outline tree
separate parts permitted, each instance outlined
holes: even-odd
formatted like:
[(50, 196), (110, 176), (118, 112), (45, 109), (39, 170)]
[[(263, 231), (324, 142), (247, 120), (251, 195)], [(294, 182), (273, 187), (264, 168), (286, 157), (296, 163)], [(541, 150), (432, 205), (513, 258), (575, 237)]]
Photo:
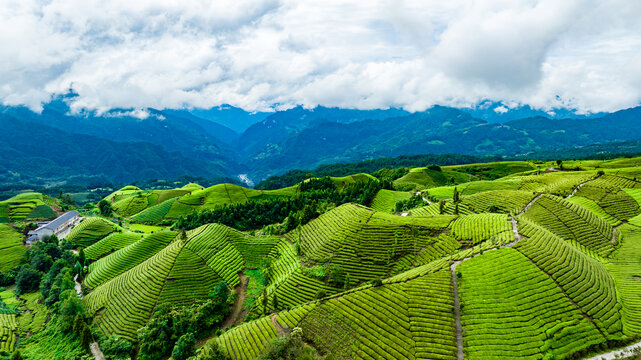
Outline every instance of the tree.
[(198, 360), (225, 360), (230, 359), (226, 355), (221, 348), (219, 344), (216, 340), (209, 341), (201, 348), (197, 357)]
[(58, 303), (57, 311), (59, 315), (59, 322), (61, 327), (64, 331), (69, 332), (73, 330), (73, 323), (75, 319), (78, 314), (84, 314), (84, 309), (82, 301), (78, 297), (75, 290), (66, 290), (60, 294), (60, 300)]
[(17, 350), (13, 352), (10, 358), (10, 360), (23, 360), (23, 358), (19, 350)]
[(457, 215), (459, 215), (459, 204), (457, 203), (456, 202), (455, 207), (454, 214)]
[(132, 342), (124, 338), (119, 337), (114, 334), (105, 341), (102, 341), (100, 345), (101, 349), (106, 356), (110, 359), (115, 360), (125, 360), (133, 358), (135, 348)]
[(53, 263), (53, 258), (43, 251), (35, 250), (30, 253), (30, 264), (33, 269), (43, 272), (47, 272), (51, 267)]
[(557, 160), (556, 161), (557, 166), (561, 169), (563, 169), (563, 160), (559, 160), (561, 159)]
[(194, 355), (194, 347), (196, 343), (195, 337), (192, 333), (188, 333), (181, 336), (176, 343), (172, 352), (172, 356), (174, 360), (185, 360), (190, 357)]
[(86, 256), (84, 251), (81, 247), (78, 253), (78, 261), (83, 267), (87, 265), (86, 260)]
[(454, 188), (453, 196), (453, 200), (456, 204), (457, 203), (460, 201), (460, 197), (459, 193), (457, 189), (457, 187)]
[(439, 212), (441, 215), (444, 214), (445, 206), (445, 200), (441, 200), (439, 203)]
[(21, 267), (16, 280), (16, 291), (18, 295), (21, 294), (33, 292), (38, 290), (41, 278), (41, 273), (38, 271), (26, 265)]
[(113, 216), (112, 215), (113, 211), (108, 201), (103, 199), (98, 204), (99, 210), (101, 215), (107, 217)]
[(229, 295), (229, 291), (227, 283), (224, 281), (220, 281), (213, 290), (210, 294), (210, 296), (212, 299), (220, 304), (222, 304), (226, 303)]
[(88, 325), (83, 321), (80, 332), (79, 337), (79, 341), (81, 345), (84, 349), (89, 349), (90, 345), (93, 341), (93, 339), (91, 331)]

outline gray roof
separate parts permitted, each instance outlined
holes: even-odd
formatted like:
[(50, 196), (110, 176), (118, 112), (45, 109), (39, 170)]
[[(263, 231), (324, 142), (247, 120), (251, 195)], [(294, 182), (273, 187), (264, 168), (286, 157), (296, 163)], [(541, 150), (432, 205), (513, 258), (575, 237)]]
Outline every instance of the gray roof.
[(69, 211), (48, 223), (48, 224), (42, 227), (43, 228), (47, 228), (53, 230), (57, 229), (58, 227), (62, 225), (69, 220), (79, 215), (80, 214), (76, 211)]

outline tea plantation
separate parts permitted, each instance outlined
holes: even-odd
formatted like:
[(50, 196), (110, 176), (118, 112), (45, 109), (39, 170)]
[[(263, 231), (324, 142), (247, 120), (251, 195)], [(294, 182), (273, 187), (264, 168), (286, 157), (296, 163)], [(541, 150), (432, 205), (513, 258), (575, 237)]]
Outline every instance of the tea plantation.
[[(638, 343), (641, 333), (641, 189), (639, 161), (621, 160), (565, 161), (563, 170), (554, 163), (509, 162), (409, 169), (392, 181), (362, 174), (316, 182), (312, 179), (281, 190), (256, 190), (223, 183), (205, 189), (195, 184), (172, 190), (143, 190), (129, 185), (106, 197), (120, 225), (98, 216), (88, 217), (72, 230), (63, 243), (84, 256), (77, 255), (82, 295), (80, 303), (100, 345), (111, 351), (109, 338), (138, 343), (146, 333), (165, 327), (158, 317), (168, 311), (175, 324), (198, 323), (204, 309), (198, 307), (216, 297), (221, 287), (230, 291), (228, 312), (207, 330), (195, 331), (195, 359), (209, 359), (211, 354), (232, 359), (257, 359), (299, 336), (307, 349), (328, 359), (576, 359), (597, 355), (615, 347)], [(10, 352), (25, 339), (53, 324), (43, 314), (49, 311), (40, 295), (22, 294), (14, 308), (0, 312), (0, 351)], [(275, 207), (293, 206), (282, 222), (240, 229), (218, 223), (207, 223), (201, 212), (216, 209), (218, 216), (239, 216), (248, 221), (266, 221), (255, 213), (230, 214), (255, 201)], [(12, 226), (0, 224), (0, 255), (5, 272), (26, 261), (20, 235)], [(376, 191), (355, 201), (324, 202), (323, 196), (337, 196), (332, 187), (349, 190), (332, 199), (348, 198), (361, 186)], [(144, 233), (132, 230), (135, 224), (163, 224)], [(35, 354), (29, 344), (43, 339), (28, 340), (26, 354)], [(185, 320), (186, 309), (199, 309)], [(314, 195), (299, 196), (311, 187)]]

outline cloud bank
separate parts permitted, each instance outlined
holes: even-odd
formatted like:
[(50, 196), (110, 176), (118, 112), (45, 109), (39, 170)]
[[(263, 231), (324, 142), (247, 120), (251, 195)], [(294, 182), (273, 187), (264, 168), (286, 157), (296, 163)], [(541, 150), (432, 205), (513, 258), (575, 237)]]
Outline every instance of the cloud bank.
[(436, 104), (464, 107), (488, 98), (510, 104), (527, 104), (540, 109), (564, 107), (584, 112), (614, 111), (641, 103), (641, 2), (626, 0), (482, 0), (384, 0), (362, 1), (252, 0), (182, 1), (7, 0), (0, 2), (0, 100), (4, 105), (25, 105), (37, 110), (54, 96), (73, 91), (79, 95), (70, 101), (73, 111), (122, 109), (211, 107), (227, 103), (251, 111), (285, 108), (300, 104), (310, 107), (318, 105), (368, 109), (400, 106), (411, 111), (422, 110)]

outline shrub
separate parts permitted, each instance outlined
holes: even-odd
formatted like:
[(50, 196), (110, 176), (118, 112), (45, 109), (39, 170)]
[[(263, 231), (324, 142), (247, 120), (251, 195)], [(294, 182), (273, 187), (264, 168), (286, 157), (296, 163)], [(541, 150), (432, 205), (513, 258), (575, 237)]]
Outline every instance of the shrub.
[(172, 356), (174, 360), (185, 360), (190, 357), (194, 355), (194, 347), (196, 343), (195, 337), (192, 333), (188, 333), (181, 336), (178, 340), (172, 352)]
[(23, 266), (18, 273), (16, 280), (16, 292), (18, 295), (33, 292), (38, 290), (41, 278), (41, 273), (38, 271), (28, 266)]

